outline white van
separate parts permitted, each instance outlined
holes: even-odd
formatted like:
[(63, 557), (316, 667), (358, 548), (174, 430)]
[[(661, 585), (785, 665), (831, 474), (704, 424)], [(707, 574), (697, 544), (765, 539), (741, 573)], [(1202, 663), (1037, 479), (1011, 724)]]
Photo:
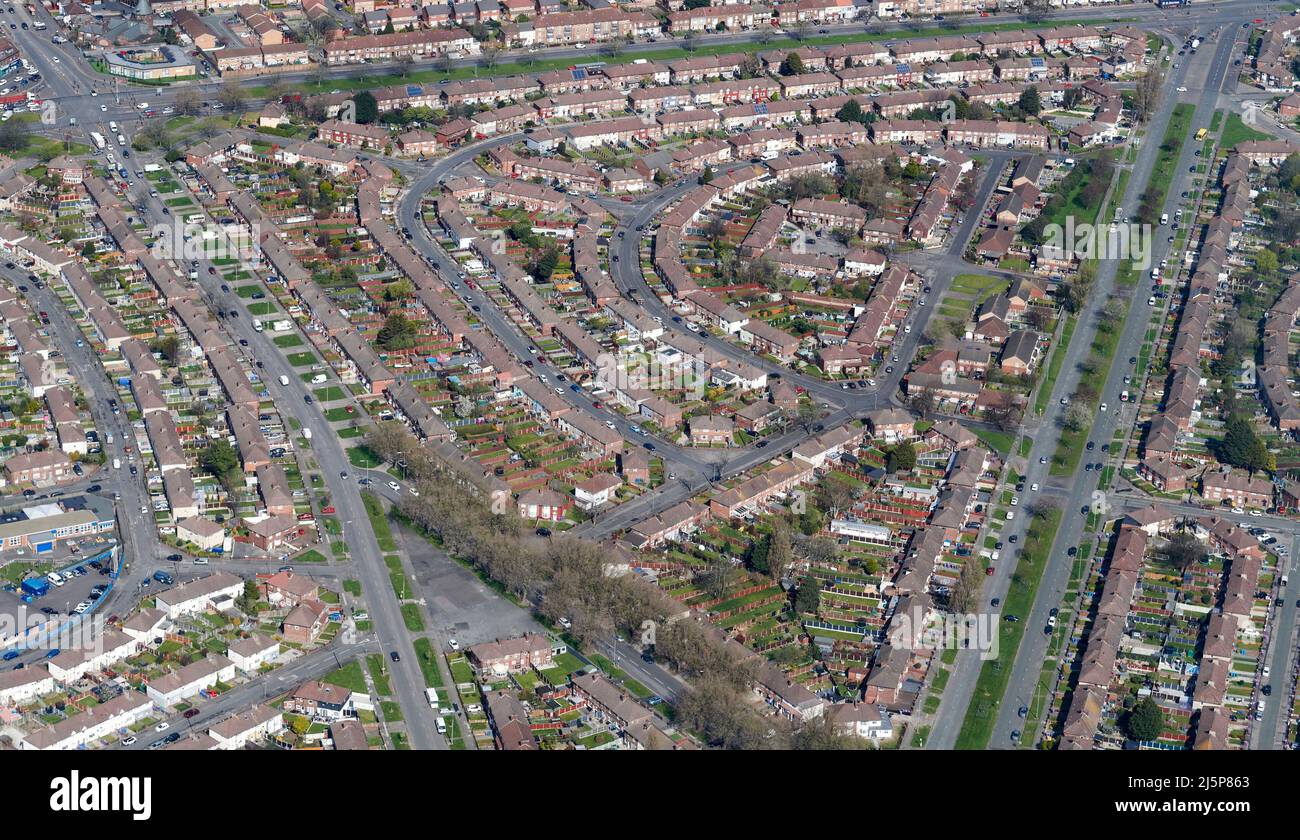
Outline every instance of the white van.
[(447, 727), (443, 717), (439, 716), (436, 720), (435, 723), (437, 731), (440, 735), (445, 735), (447, 731)]
[(279, 381), (280, 385), (287, 387), (289, 384), (289, 378), (285, 375), (279, 375)]
[(308, 440), (312, 440), (312, 429), (305, 427), (302, 430), (303, 437)]
[(426, 699), (431, 709), (437, 710), (439, 706), (439, 698), (435, 688), (429, 687), (431, 688), (426, 688)]
[(319, 384), (323, 383), (327, 381), (326, 375), (322, 373), (318, 373), (312, 377), (311, 382), (313, 384)]
[(109, 121), (109, 128), (112, 133), (118, 133), (118, 124), (114, 121)]
[(1169, 218), (1168, 213), (1163, 213), (1161, 217), (1160, 224), (1163, 226), (1168, 224)]
[(113, 469), (121, 469), (121, 463), (120, 458), (114, 458), (113, 463)]
[(61, 587), (65, 585), (64, 579), (56, 572), (52, 572), (47, 575), (47, 581), (57, 587)]

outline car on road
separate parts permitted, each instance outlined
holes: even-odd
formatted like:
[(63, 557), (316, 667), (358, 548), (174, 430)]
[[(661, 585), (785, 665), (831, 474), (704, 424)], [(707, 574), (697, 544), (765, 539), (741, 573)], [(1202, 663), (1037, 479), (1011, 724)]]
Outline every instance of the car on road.
[(400, 655), (398, 651), (392, 650), (389, 654), (391, 661), (396, 662), (400, 662)]
[(197, 708), (190, 708), (184, 712), (184, 717), (188, 719), (197, 716), (201, 711)]
[(124, 747), (128, 747), (133, 745), (138, 742), (136, 736), (128, 736), (120, 741), (120, 744)]
[(165, 731), (170, 728), (170, 724), (166, 721), (162, 721), (154, 727), (156, 732), (161, 732)]
[(400, 485), (395, 481), (390, 480), (387, 485), (395, 492), (400, 492)]
[(1026, 718), (1028, 711), (1028, 707), (1023, 705), (1018, 709), (1018, 716), (1022, 718)]
[(448, 640), (448, 645), (451, 650), (456, 651), (460, 650), (460, 646), (457, 640), (453, 638)]
[(160, 748), (165, 745), (165, 739), (159, 739), (149, 744), (149, 749), (156, 749)]

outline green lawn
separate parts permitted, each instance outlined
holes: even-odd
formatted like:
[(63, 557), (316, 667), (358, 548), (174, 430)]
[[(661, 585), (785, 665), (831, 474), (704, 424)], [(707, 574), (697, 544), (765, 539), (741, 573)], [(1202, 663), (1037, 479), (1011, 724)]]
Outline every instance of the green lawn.
[(1229, 112), (1220, 139), (1220, 146), (1225, 149), (1231, 149), (1241, 142), (1253, 140), (1271, 140), (1271, 136), (1246, 125), (1238, 114)]
[(1002, 615), (1016, 615), (1022, 619), (1018, 622), (1000, 621), (997, 657), (984, 662), (955, 745), (956, 749), (986, 749), (988, 745), (1026, 626), (1062, 514), (1058, 508), (1045, 515), (1035, 517), (1026, 535), (1010, 588), (1002, 606)]
[(303, 340), (296, 334), (289, 334), (273, 338), (273, 342), (277, 347), (284, 348), (297, 347), (303, 345)]
[(357, 692), (364, 693), (368, 692), (361, 666), (359, 661), (353, 660), (325, 677), (324, 681), (331, 684), (340, 686)]
[(302, 367), (316, 364), (318, 360), (314, 353), (306, 351), (288, 354), (286, 358), (293, 367)]
[(346, 398), (346, 394), (343, 389), (337, 386), (330, 386), (317, 389), (313, 392), (318, 400), (325, 402), (341, 400)]

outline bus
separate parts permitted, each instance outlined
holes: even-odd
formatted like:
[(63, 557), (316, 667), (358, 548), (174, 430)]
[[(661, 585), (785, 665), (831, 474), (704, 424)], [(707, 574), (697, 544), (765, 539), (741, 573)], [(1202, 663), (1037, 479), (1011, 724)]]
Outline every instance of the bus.
[(1208, 133), (1208, 130), (1205, 128), (1201, 128), (1196, 132), (1195, 137), (1196, 141), (1200, 141), (1204, 140)]
[(99, 132), (91, 132), (90, 135), (97, 149), (101, 151), (105, 149), (106, 143), (105, 139)]

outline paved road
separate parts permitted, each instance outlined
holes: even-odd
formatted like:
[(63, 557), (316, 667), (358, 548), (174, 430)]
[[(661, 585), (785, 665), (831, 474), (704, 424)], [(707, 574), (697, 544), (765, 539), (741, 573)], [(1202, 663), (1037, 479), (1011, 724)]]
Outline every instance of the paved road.
[[(1026, 631), (1014, 664), (990, 745), (998, 749), (1011, 745), (1011, 732), (1025, 725), (1017, 715), (1018, 706), (1029, 705), (1045, 659), (1050, 636), (1043, 632), (1049, 609), (1059, 604), (1068, 583), (1072, 563), (1065, 550), (1080, 543), (1086, 519), (1079, 511), (1095, 503), (1096, 479), (1082, 471), (1082, 463), (1064, 482), (1046, 475), (1047, 468), (1031, 462), (1029, 479), (1067, 490), (1064, 514), (1030, 615), (1024, 616)], [(1177, 207), (1186, 202), (1180, 195), (1199, 177), (1188, 171), (1201, 144), (1190, 141), (1190, 133), (1210, 126), (1222, 87), (1240, 51), (1237, 40), (1241, 27), (1225, 25), (1203, 34), (1214, 49), (1204, 49), (1182, 61), (1169, 74), (1166, 91), (1185, 86), (1196, 108), (1162, 211), (1173, 217)], [(1131, 293), (1129, 312), (1100, 397), (1111, 409), (1097, 415), (1090, 437), (1099, 445), (1111, 441), (1116, 429), (1132, 424), (1134, 408), (1118, 400), (1122, 377), (1136, 372), (1130, 359), (1139, 355), (1153, 313), (1144, 301), (1149, 295), (1146, 277), (1141, 277)], [(1096, 292), (1080, 320), (1052, 397), (1052, 406), (1061, 413), (1057, 398), (1073, 393), (1082, 374), (1080, 367), (1088, 355), (1105, 300), (1112, 291), (1120, 260), (1104, 260), (1099, 268)], [(1158, 158), (1160, 144), (1179, 97), (1167, 95), (1150, 123), (1126, 190), (1118, 205), (1135, 212)], [(1165, 228), (1157, 228), (1152, 255), (1153, 264), (1165, 258), (1170, 250)], [(1032, 456), (1049, 455), (1056, 442), (1040, 435)]]
[(189, 719), (180, 714), (163, 719), (168, 723), (168, 729), (160, 733), (153, 729), (142, 731), (134, 744), (122, 749), (148, 750), (151, 744), (171, 733), (205, 732), (208, 727), (234, 714), (288, 692), (301, 683), (327, 675), (349, 660), (376, 652), (380, 649), (374, 638), (363, 638), (350, 643), (336, 641), (329, 646), (300, 657), (292, 662), (223, 694), (211, 701), (199, 700), (192, 704), (200, 713)]

